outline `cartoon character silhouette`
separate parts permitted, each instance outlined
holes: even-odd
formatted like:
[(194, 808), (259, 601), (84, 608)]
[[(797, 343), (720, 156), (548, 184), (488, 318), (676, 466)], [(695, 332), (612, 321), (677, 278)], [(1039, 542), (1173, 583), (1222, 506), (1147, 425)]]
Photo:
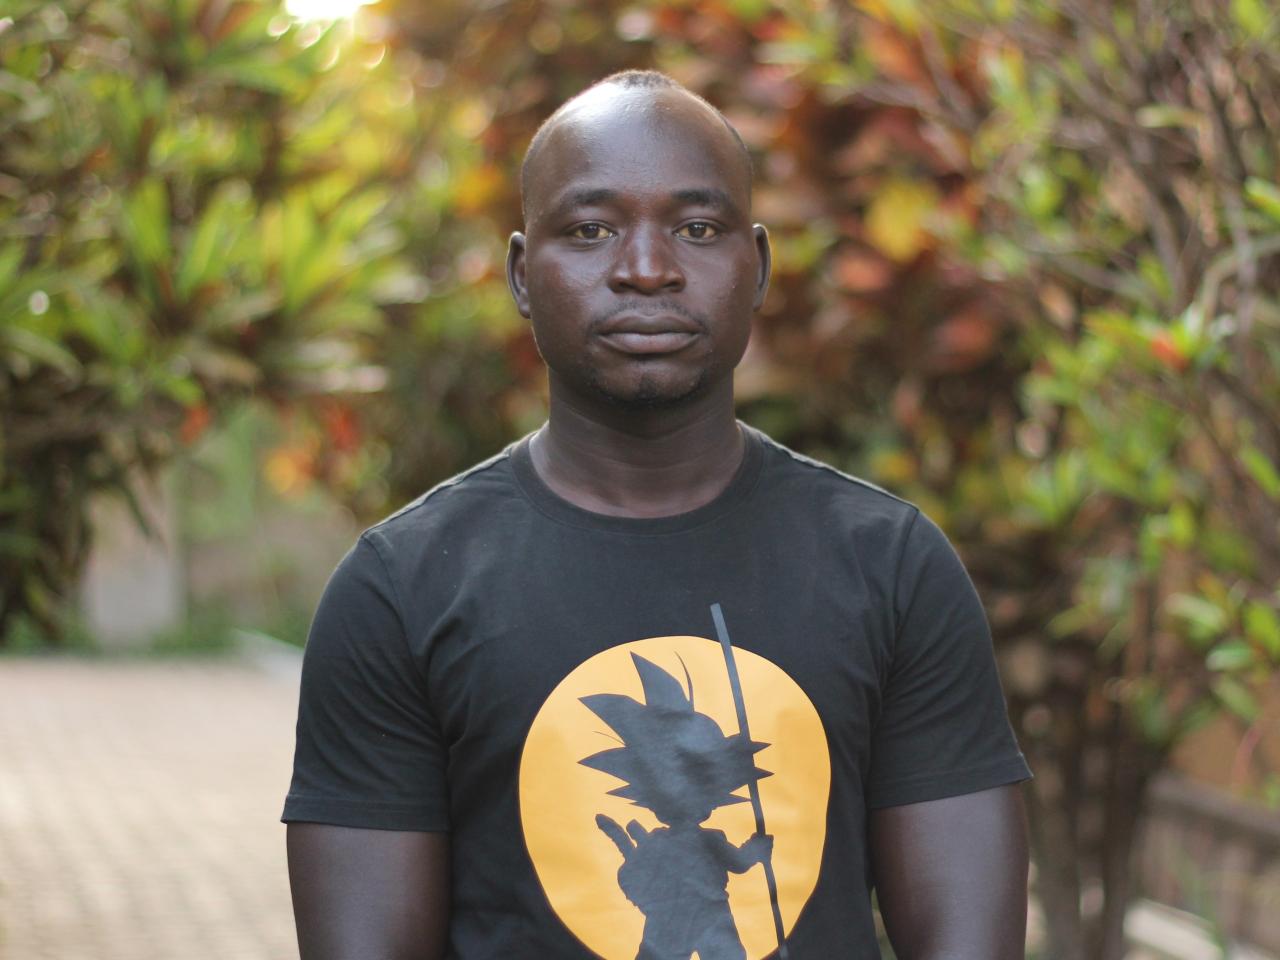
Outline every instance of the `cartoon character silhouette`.
[(699, 826), (719, 807), (749, 801), (734, 792), (772, 774), (755, 766), (755, 754), (769, 745), (740, 734), (726, 737), (714, 719), (695, 710), (692, 683), (686, 668), (687, 696), (678, 679), (635, 653), (631, 654), (644, 690), (645, 703), (614, 693), (582, 697), (580, 701), (617, 733), (624, 745), (589, 756), (579, 762), (625, 782), (609, 792), (650, 810), (665, 827), (649, 831), (633, 819), (625, 829), (606, 815), (596, 816), (597, 826), (613, 841), (624, 859), (617, 876), (622, 892), (646, 917), (637, 960), (689, 960), (696, 950), (700, 960), (744, 960), (746, 954), (728, 904), (728, 873), (743, 873), (772, 856), (772, 837), (758, 832), (737, 847), (720, 831)]

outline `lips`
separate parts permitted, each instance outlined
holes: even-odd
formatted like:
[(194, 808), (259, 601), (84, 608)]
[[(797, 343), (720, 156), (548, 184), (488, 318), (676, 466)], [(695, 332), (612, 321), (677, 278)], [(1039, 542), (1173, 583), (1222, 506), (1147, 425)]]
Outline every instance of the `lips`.
[(633, 314), (613, 316), (600, 325), (596, 332), (610, 347), (624, 353), (636, 355), (657, 355), (677, 352), (686, 347), (703, 334), (702, 326), (690, 318), (673, 314), (646, 315)]

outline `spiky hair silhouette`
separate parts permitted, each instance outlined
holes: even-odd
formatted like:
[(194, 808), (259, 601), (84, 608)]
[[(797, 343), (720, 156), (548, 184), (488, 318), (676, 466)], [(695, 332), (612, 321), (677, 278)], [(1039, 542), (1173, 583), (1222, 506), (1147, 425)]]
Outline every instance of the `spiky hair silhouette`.
[(580, 763), (624, 781), (623, 785), (608, 792), (652, 811), (664, 823), (692, 819), (699, 823), (715, 808), (749, 801), (734, 791), (772, 774), (755, 766), (755, 754), (770, 745), (737, 734), (726, 737), (714, 719), (695, 710), (692, 682), (685, 668), (688, 694), (677, 679), (650, 661), (633, 653), (632, 658), (643, 687), (645, 703), (620, 694), (596, 694), (580, 698), (581, 702), (618, 734), (624, 745), (583, 758)]

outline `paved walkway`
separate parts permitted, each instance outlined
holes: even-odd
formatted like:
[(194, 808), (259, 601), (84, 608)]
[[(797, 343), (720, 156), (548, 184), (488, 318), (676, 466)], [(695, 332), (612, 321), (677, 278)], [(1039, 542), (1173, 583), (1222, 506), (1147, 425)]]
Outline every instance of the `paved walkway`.
[(297, 956), (287, 885), (283, 826), (277, 822), (290, 771), (297, 677), (234, 661), (113, 661), (0, 658), (0, 958), (8, 960), (294, 960)]
[[(20, 659), (0, 658), (0, 960), (297, 960), (279, 813), (289, 776), (297, 686), (297, 656), (262, 647), (252, 661)], [(1145, 902), (1129, 916), (1131, 935), (1158, 950), (1134, 950), (1132, 960), (1217, 958), (1222, 954), (1194, 923)], [(1260, 953), (1232, 952), (1234, 960), (1266, 960)]]

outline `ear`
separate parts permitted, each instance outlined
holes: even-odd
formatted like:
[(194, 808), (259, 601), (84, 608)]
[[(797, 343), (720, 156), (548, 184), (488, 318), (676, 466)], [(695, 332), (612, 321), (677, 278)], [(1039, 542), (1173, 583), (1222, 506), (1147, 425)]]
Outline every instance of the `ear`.
[(530, 311), (526, 275), (526, 238), (521, 232), (515, 232), (510, 236), (506, 265), (507, 281), (518, 311), (526, 319), (530, 319)]
[(763, 225), (755, 224), (753, 228), (754, 239), (759, 263), (756, 285), (756, 293), (753, 303), (753, 310), (759, 311), (765, 300), (771, 276), (771, 250), (767, 230)]

